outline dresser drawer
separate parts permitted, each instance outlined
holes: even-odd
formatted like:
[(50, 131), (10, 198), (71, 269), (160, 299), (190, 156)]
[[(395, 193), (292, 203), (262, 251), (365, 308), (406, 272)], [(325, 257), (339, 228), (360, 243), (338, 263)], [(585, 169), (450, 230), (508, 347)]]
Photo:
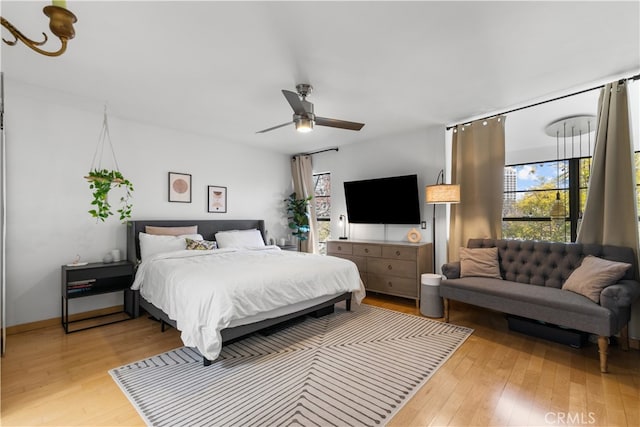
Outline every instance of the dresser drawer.
[(393, 259), (383, 259), (367, 258), (367, 272), (379, 275), (391, 276), (408, 278), (412, 279), (416, 279), (416, 262)]
[(362, 244), (353, 244), (353, 254), (356, 255), (363, 256), (380, 257), (382, 253), (382, 247), (378, 245)]
[(375, 291), (403, 296), (408, 296), (413, 298), (417, 297), (417, 285), (414, 279), (401, 278), (389, 276), (384, 276), (372, 274), (368, 274), (366, 285), (366, 288)]
[(382, 257), (392, 259), (411, 260), (413, 261), (417, 259), (417, 252), (416, 248), (412, 247), (392, 246), (385, 246), (382, 250)]
[(327, 253), (331, 255), (338, 254), (344, 254), (351, 255), (353, 252), (353, 243), (333, 242), (328, 242)]

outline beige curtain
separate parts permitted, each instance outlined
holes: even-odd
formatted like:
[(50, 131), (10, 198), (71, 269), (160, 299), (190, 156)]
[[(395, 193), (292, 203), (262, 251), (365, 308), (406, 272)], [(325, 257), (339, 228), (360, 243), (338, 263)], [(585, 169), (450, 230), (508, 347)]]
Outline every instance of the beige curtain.
[[(291, 163), (291, 167), (293, 182), (293, 189), (299, 199), (314, 195), (314, 188), (312, 162), (311, 156), (307, 155), (299, 155), (292, 158)], [(315, 202), (313, 199), (309, 205), (310, 221), (310, 229), (307, 240), (301, 242), (301, 251), (311, 253), (319, 253), (318, 244), (318, 231), (315, 206)]]
[(448, 252), (449, 260), (458, 260), (459, 247), (467, 245), (469, 238), (501, 238), (501, 229), (504, 183), (505, 139), (504, 133), (505, 117), (500, 116), (491, 119), (475, 121), (468, 125), (458, 125), (453, 133), (452, 148), (452, 176), (451, 183), (460, 185), (460, 203), (451, 205), (451, 214), (449, 248)]
[(636, 203), (635, 174), (626, 82), (616, 82), (605, 85), (601, 92), (599, 100), (595, 145), (592, 162), (592, 167), (584, 213), (577, 237), (577, 242), (607, 244), (631, 247), (638, 252), (638, 216)]

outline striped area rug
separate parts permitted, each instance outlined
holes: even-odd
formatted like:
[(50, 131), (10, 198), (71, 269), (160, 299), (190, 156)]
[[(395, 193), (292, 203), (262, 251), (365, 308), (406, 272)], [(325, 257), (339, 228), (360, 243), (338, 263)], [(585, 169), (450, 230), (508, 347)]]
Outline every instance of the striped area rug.
[(223, 347), (220, 357), (211, 366), (203, 367), (201, 356), (195, 349), (184, 347), (108, 371), (149, 426), (264, 426), (287, 425), (314, 426), (377, 426), (386, 424), (391, 418), (472, 333), (470, 329), (362, 304), (350, 312), (337, 307), (335, 313), (319, 318), (307, 318), (302, 322), (267, 336), (257, 334)]

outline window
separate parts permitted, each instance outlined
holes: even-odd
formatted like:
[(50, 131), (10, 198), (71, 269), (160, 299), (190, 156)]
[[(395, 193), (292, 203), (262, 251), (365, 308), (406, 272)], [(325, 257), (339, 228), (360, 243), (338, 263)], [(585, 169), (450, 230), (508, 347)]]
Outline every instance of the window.
[(319, 252), (322, 254), (326, 254), (326, 241), (330, 239), (330, 227), (331, 205), (331, 176), (329, 172), (313, 174), (314, 184), (314, 200), (316, 212), (316, 216), (318, 225), (319, 245)]
[[(502, 232), (504, 238), (545, 240), (566, 242), (575, 241), (586, 203), (587, 191), (592, 161), (590, 157), (561, 160), (559, 166), (559, 187), (556, 183), (556, 162), (535, 163), (505, 166)], [(565, 220), (551, 220), (550, 212), (558, 191), (565, 208)], [(640, 213), (640, 151), (635, 151), (634, 156), (636, 179), (636, 196), (638, 212)]]
[[(543, 240), (564, 242), (575, 241), (577, 234), (577, 227), (583, 211), (589, 174), (590, 158), (574, 158), (548, 162), (505, 166), (503, 214), (503, 222), (502, 229), (504, 238)], [(551, 220), (551, 212), (558, 199), (560, 204), (559, 216)], [(580, 201), (575, 206), (572, 201)], [(579, 175), (579, 179), (573, 178)]]
[[(551, 154), (551, 148), (547, 146), (550, 161), (544, 161), (507, 165), (504, 170), (504, 196), (502, 230), (505, 238), (563, 241), (575, 241), (585, 207), (592, 161), (589, 155), (594, 147), (596, 135), (582, 132), (568, 134), (571, 143), (564, 145), (564, 130), (556, 135), (556, 155)], [(538, 132), (542, 126), (538, 121), (540, 117), (535, 111), (543, 112), (545, 107), (535, 107), (534, 109), (510, 114), (512, 120), (510, 126), (506, 128), (506, 140), (511, 142), (506, 151), (519, 156), (530, 150), (532, 156), (537, 156), (543, 152), (544, 141), (536, 142), (538, 135), (533, 126), (537, 126)], [(631, 141), (636, 143), (634, 151), (638, 149), (639, 131), (640, 81), (628, 81), (631, 134)], [(582, 105), (577, 109), (596, 114), (596, 110), (598, 91), (590, 91), (571, 98), (575, 105)], [(551, 220), (551, 208), (557, 191), (564, 203), (564, 220)], [(637, 206), (640, 213), (640, 152), (636, 151), (634, 155), (636, 178), (636, 194)], [(560, 110), (570, 105), (562, 102), (549, 104)], [(582, 152), (583, 146), (581, 136), (587, 140), (587, 150)], [(555, 164), (558, 157), (563, 158), (559, 164)], [(567, 111), (566, 117), (571, 117), (571, 113)], [(563, 146), (558, 145), (562, 137)], [(540, 160), (539, 156), (530, 159)], [(535, 149), (539, 144), (541, 151)]]

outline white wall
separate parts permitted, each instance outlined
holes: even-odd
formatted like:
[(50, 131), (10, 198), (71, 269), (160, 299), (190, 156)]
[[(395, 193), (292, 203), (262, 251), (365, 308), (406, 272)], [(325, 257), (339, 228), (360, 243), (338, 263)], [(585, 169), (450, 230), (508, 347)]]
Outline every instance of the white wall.
[[(339, 238), (341, 231), (338, 226), (338, 219), (341, 214), (346, 214), (343, 182), (347, 181), (413, 174), (417, 174), (421, 206), (421, 218), (427, 222), (427, 230), (416, 227), (421, 234), (423, 242), (432, 242), (432, 205), (425, 205), (424, 186), (434, 184), (441, 169), (446, 169), (445, 160), (445, 126), (438, 126), (376, 140), (340, 147), (339, 152), (331, 151), (312, 156), (314, 172), (331, 172), (331, 194), (332, 198), (331, 221), (333, 238)], [(349, 239), (407, 241), (407, 232), (414, 226), (404, 225), (383, 225), (351, 224), (347, 227)], [(445, 210), (441, 205), (436, 208), (437, 230), (436, 262), (437, 270), (445, 262), (447, 226), (445, 222)]]
[[(125, 252), (125, 227), (114, 216), (105, 223), (97, 223), (87, 212), (90, 208), (91, 193), (83, 177), (89, 171), (102, 123), (102, 106), (85, 99), (70, 99), (6, 79), (7, 206), (7, 327), (60, 316), (60, 265), (71, 262), (78, 253), (85, 262), (100, 261), (109, 250), (117, 248)], [(117, 111), (112, 111), (109, 117), (110, 132), (121, 172), (134, 183), (133, 219), (264, 219), (270, 237), (284, 236), (287, 231), (283, 199), (291, 192), (291, 178), (288, 156), (208, 138), (145, 125), (117, 117)], [(192, 203), (168, 203), (167, 198), (168, 171), (192, 174)], [(71, 313), (116, 305), (123, 301), (120, 293), (72, 300)], [(228, 210), (226, 214), (207, 213), (206, 185), (227, 186)], [(112, 163), (103, 164), (111, 169)]]

